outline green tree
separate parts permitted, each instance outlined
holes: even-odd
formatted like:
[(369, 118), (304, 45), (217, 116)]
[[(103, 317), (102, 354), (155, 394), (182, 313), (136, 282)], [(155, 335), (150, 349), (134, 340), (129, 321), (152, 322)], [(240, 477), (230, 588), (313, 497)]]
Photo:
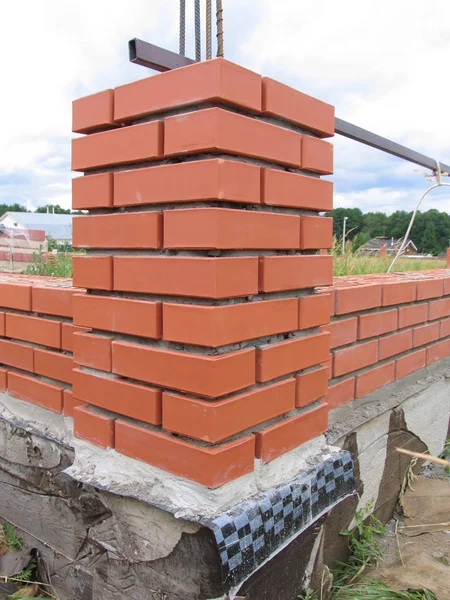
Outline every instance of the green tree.
[(334, 235), (341, 239), (343, 235), (343, 227), (344, 217), (347, 217), (346, 230), (348, 232), (352, 230), (347, 239), (352, 239), (358, 231), (361, 231), (363, 223), (363, 212), (358, 208), (354, 208), (350, 209), (346, 208), (337, 208), (330, 212), (326, 213), (326, 216), (331, 216), (334, 220), (333, 231)]
[(47, 208), (49, 213), (62, 214), (70, 214), (72, 210), (62, 208), (59, 204), (55, 205), (50, 204), (48, 205), (42, 206), (37, 208), (35, 212), (38, 213), (47, 213)]
[(386, 235), (388, 223), (388, 217), (384, 213), (378, 212), (371, 212), (363, 215), (363, 231), (367, 231), (369, 235), (369, 239), (376, 237), (385, 237)]
[(430, 220), (427, 225), (425, 229), (421, 244), (421, 250), (423, 253), (435, 255), (440, 251), (436, 235), (435, 227), (432, 221)]

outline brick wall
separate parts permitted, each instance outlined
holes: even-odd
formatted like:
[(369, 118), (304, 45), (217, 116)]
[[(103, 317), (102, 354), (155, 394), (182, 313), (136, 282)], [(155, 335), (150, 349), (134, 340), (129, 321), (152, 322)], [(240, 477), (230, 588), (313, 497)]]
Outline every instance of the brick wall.
[(329, 334), (318, 329), (329, 321), (329, 299), (313, 293), (313, 287), (332, 283), (332, 257), (317, 254), (332, 245), (332, 222), (318, 213), (332, 208), (332, 183), (319, 177), (333, 171), (333, 147), (325, 138), (334, 133), (334, 107), (223, 60), (218, 59), (160, 74), (73, 102), (73, 131), (86, 134), (73, 140), (72, 168), (86, 174), (73, 180), (73, 208), (89, 210), (89, 215), (74, 217), (73, 246), (86, 249), (88, 255), (74, 258), (74, 285), (88, 289), (87, 294), (74, 297), (74, 323), (92, 330), (75, 336), (74, 396), (87, 404), (74, 410), (75, 435), (214, 488), (254, 469), (255, 456), (265, 463), (326, 430), (328, 408), (321, 399), (326, 394)]
[(444, 269), (426, 272), (397, 274), (367, 275), (356, 277), (336, 277), (332, 290), (332, 316), (330, 324), (321, 328), (331, 334), (331, 355), (329, 363), (330, 380), (327, 401), (330, 409), (367, 394), (430, 364), (450, 355), (450, 281), (449, 272)]
[(387, 384), (450, 354), (450, 278), (445, 270), (414, 274), (332, 278), (332, 257), (326, 251), (332, 244), (332, 221), (319, 213), (332, 208), (332, 183), (319, 177), (332, 171), (332, 146), (321, 138), (333, 134), (333, 107), (265, 78), (220, 59), (157, 75), (73, 102), (73, 131), (84, 134), (73, 140), (73, 169), (85, 173), (73, 180), (73, 208), (87, 211), (73, 220), (73, 246), (86, 249), (86, 256), (74, 256), (74, 281), (7, 276), (0, 277), (0, 383), (9, 394), (73, 417), (75, 436), (213, 488), (252, 471), (259, 460), (265, 464), (327, 430), (329, 410)]
[(73, 350), (74, 332), (80, 329), (72, 324), (72, 299), (75, 291), (81, 295), (83, 290), (73, 288), (71, 280), (26, 276), (0, 274), (0, 391), (8, 391), (10, 395), (27, 401), (52, 411), (72, 416), (73, 406), (77, 403), (72, 397), (73, 367)]

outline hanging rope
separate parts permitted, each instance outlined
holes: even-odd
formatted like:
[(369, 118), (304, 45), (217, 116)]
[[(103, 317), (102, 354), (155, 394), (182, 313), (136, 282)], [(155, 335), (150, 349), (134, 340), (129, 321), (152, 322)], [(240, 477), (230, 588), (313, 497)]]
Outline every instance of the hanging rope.
[(436, 188), (444, 186), (450, 186), (450, 183), (442, 183), (442, 175), (439, 161), (436, 160), (436, 169), (434, 175), (437, 179), (437, 183), (429, 187), (424, 193), (421, 197), (417, 204), (413, 213), (407, 230), (402, 243), (389, 268), (387, 272), (390, 273), (394, 265), (403, 252), (407, 244), (412, 227), (414, 223), (415, 218), (419, 208), (422, 202), (429, 192)]
[(185, 57), (185, 50), (186, 28), (186, 0), (180, 0), (180, 10), (179, 33), (179, 54)]
[(200, 0), (195, 0), (195, 57), (196, 61), (201, 61), (201, 32), (200, 9)]
[(212, 50), (211, 37), (212, 32), (211, 9), (211, 4), (212, 0), (206, 0), (206, 59), (208, 60), (212, 58)]
[(222, 0), (216, 0), (216, 10), (217, 32), (217, 57), (224, 57), (223, 40), (223, 13)]

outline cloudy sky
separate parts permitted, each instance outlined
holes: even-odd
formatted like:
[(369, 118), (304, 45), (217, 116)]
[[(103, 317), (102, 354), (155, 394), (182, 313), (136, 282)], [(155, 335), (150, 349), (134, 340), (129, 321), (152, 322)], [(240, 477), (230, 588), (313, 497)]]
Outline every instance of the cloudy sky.
[[(337, 116), (450, 164), (449, 110), (450, 19), (446, 18), (448, 3), (444, 0), (241, 0), (224, 0), (225, 58), (281, 81), (335, 105)], [(0, 97), (0, 202), (17, 202), (30, 208), (49, 203), (70, 207), (71, 99), (147, 76), (152, 72), (128, 62), (127, 41), (135, 36), (176, 51), (178, 35), (178, 0), (23, 0), (15, 3), (2, 3), (0, 25), (1, 92)], [(410, 210), (428, 184), (424, 169), (336, 136), (335, 205), (388, 212), (400, 209)], [(424, 207), (450, 211), (450, 188), (442, 188), (429, 196)], [(193, 14), (193, 0), (187, 0), (188, 12)], [(193, 44), (191, 35), (187, 46), (192, 57)]]

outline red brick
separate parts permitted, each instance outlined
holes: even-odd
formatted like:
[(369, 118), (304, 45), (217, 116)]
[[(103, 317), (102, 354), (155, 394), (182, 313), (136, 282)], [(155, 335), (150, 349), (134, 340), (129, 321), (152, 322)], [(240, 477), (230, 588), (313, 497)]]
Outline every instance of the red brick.
[(73, 285), (77, 287), (94, 289), (113, 290), (113, 256), (82, 256), (76, 255), (72, 257), (73, 271)]
[(72, 210), (84, 210), (92, 208), (104, 208), (111, 207), (113, 203), (113, 172), (103, 173), (73, 178), (72, 181)]
[(315, 335), (296, 338), (262, 347), (256, 349), (256, 377), (257, 381), (262, 382), (268, 381), (285, 374), (291, 373), (317, 365), (328, 360), (329, 354), (329, 336), (328, 332), (323, 332)]
[(64, 416), (73, 418), (73, 409), (78, 406), (85, 406), (86, 403), (74, 397), (71, 390), (65, 389), (63, 392), (63, 408)]
[(417, 285), (415, 281), (404, 281), (406, 282), (387, 283), (383, 284), (382, 301), (382, 306), (386, 306), (411, 302), (416, 301)]
[(124, 333), (149, 338), (161, 338), (161, 303), (157, 302), (145, 301), (93, 295), (74, 295), (73, 318), (75, 324), (100, 330)]
[(2, 312), (0, 312), (0, 336), (5, 336), (6, 332), (6, 313)]
[(334, 352), (333, 361), (333, 376), (335, 377), (355, 371), (375, 363), (378, 361), (378, 340), (371, 341), (359, 344), (343, 349)]
[(135, 425), (121, 420), (116, 420), (116, 451), (136, 459), (146, 462), (163, 470), (197, 482), (210, 488), (216, 488), (225, 483), (252, 471), (254, 467), (254, 453), (255, 443), (254, 436), (248, 436), (214, 447), (208, 447), (191, 444), (172, 435)]
[(160, 425), (162, 421), (161, 400), (161, 391), (147, 386), (138, 385), (116, 377), (103, 377), (75, 369), (74, 374), (73, 393), (79, 399), (89, 404), (126, 416), (145, 422)]
[(328, 391), (327, 397), (325, 399), (328, 404), (330, 410), (342, 405), (354, 399), (355, 397), (355, 383), (356, 379), (355, 377), (351, 377), (329, 386)]
[(321, 137), (329, 137), (334, 135), (335, 128), (334, 119), (334, 107), (268, 77), (262, 77), (262, 109), (265, 114), (281, 117), (297, 124), (316, 133)]
[(61, 348), (66, 351), (73, 352), (74, 344), (74, 334), (78, 332), (89, 332), (91, 329), (84, 327), (78, 327), (71, 324), (73, 323), (61, 323), (61, 336), (62, 340), (61, 344)]
[(326, 431), (328, 426), (328, 405), (323, 403), (318, 406), (310, 409), (294, 417), (284, 419), (262, 431), (258, 431), (255, 435), (256, 439), (256, 457), (261, 459), (264, 464), (287, 452)]
[(157, 249), (162, 247), (162, 213), (154, 212), (134, 212), (132, 213), (120, 213), (90, 216), (86, 215), (73, 217), (73, 247), (80, 248), (122, 248), (145, 249)]
[(56, 348), (61, 348), (61, 322), (47, 319), (31, 317), (32, 316), (7, 313), (6, 318), (6, 336), (10, 338), (14, 338)]
[(204, 102), (218, 102), (238, 106), (260, 112), (261, 108), (261, 79), (259, 75), (221, 58), (211, 60), (176, 69), (120, 86), (115, 89), (115, 121), (125, 121), (146, 115), (176, 108)]
[(86, 171), (90, 169), (123, 164), (131, 164), (163, 157), (163, 123), (158, 120), (100, 133), (95, 133), (85, 137), (80, 137), (72, 140), (72, 171)]
[(0, 368), (0, 391), (4, 392), (6, 391), (8, 386), (7, 383), (7, 375), (8, 371), (4, 368)]
[(330, 332), (330, 348), (332, 349), (355, 342), (357, 338), (357, 326), (358, 318), (355, 317), (345, 319), (332, 322), (328, 325), (321, 327), (321, 330)]
[(114, 448), (114, 432), (115, 418), (101, 413), (89, 406), (77, 406), (73, 408), (74, 430), (74, 435), (79, 438), (83, 439), (103, 448)]
[(83, 97), (73, 101), (72, 106), (72, 131), (78, 133), (87, 133), (115, 127), (114, 118), (114, 90), (110, 89), (97, 93)]
[(260, 258), (260, 268), (259, 287), (260, 291), (267, 292), (296, 289), (301, 289), (325, 285), (330, 285), (332, 282), (333, 256), (312, 256), (264, 256)]
[(168, 393), (163, 393), (163, 429), (208, 442), (218, 442), (237, 433), (295, 409), (295, 379), (289, 379), (266, 387), (257, 389), (222, 400), (214, 402), (194, 399)]
[(319, 211), (331, 211), (333, 208), (333, 182), (315, 177), (292, 173), (278, 169), (263, 168), (262, 171), (262, 203), (268, 205), (283, 206), (308, 209)]
[(299, 298), (299, 329), (303, 330), (309, 328), (327, 324), (330, 320), (330, 296), (326, 294), (315, 294), (311, 295), (305, 296)]
[(440, 319), (438, 318), (446, 317), (450, 315), (450, 298), (445, 298), (429, 302), (429, 320)]
[(345, 287), (335, 289), (336, 307), (336, 314), (338, 315), (376, 308), (381, 306), (381, 285), (375, 284), (368, 285), (362, 285), (355, 287)]
[(256, 294), (258, 289), (258, 257), (221, 257), (217, 258), (178, 256), (127, 257), (117, 256), (114, 260), (114, 289), (120, 291), (189, 296), (211, 298), (222, 298), (243, 296)]
[(424, 345), (436, 340), (440, 337), (440, 322), (436, 322), (417, 327), (413, 329), (413, 348)]
[(112, 358), (111, 357), (111, 345), (113, 338), (81, 332), (81, 333), (73, 333), (74, 347), (73, 359), (76, 364), (106, 371), (111, 371)]
[(31, 292), (32, 286), (24, 284), (20, 284), (0, 282), (0, 307), (4, 307), (9, 308), (26, 311), (31, 311)]
[(235, 161), (220, 159), (209, 159), (176, 164), (160, 165), (140, 169), (121, 171), (114, 174), (114, 206), (124, 206), (201, 201), (210, 200), (251, 204), (260, 204), (261, 176), (261, 168), (257, 166)]
[(218, 397), (249, 386), (255, 383), (255, 348), (212, 356), (170, 351), (146, 346), (117, 341), (112, 343), (113, 372), (126, 377), (192, 393), (208, 397)]
[(301, 240), (300, 249), (328, 249), (333, 247), (333, 220), (331, 217), (315, 216), (301, 216)]
[(300, 217), (296, 215), (287, 215), (234, 209), (212, 208), (189, 208), (191, 209), (170, 210), (164, 212), (164, 248), (225, 249), (300, 249)]
[(361, 397), (377, 389), (394, 381), (395, 379), (395, 362), (391, 362), (384, 365), (376, 367), (356, 377), (356, 398)]
[[(358, 340), (379, 336), (394, 331), (398, 328), (398, 309), (386, 310), (388, 311), (375, 312), (370, 314), (360, 315), (358, 318)], [(402, 308), (399, 310), (408, 310), (403, 308)]]
[(326, 395), (328, 390), (328, 376), (329, 366), (325, 366), (314, 370), (301, 374), (296, 377), (296, 406), (301, 407), (305, 406)]
[(185, 304), (177, 304), (163, 303), (163, 338), (170, 341), (215, 347), (274, 334), (287, 332), (298, 329), (298, 302), (296, 298), (288, 298), (265, 301), (251, 302), (222, 306), (208, 306)]
[[(75, 291), (73, 288), (67, 288), (45, 287), (33, 286), (31, 295), (32, 305), (32, 311), (39, 313), (60, 316), (68, 317), (72, 318), (72, 296)], [(76, 290), (79, 294), (82, 290)], [(30, 310), (30, 308), (25, 310)]]
[[(446, 295), (450, 294), (450, 277), (446, 277), (443, 279), (444, 285), (444, 289), (443, 294)], [(447, 258), (449, 255), (449, 248), (447, 251)]]
[(399, 313), (399, 329), (427, 321), (428, 315), (428, 303), (423, 303), (405, 307), (399, 307), (398, 311)]
[(15, 367), (26, 371), (33, 372), (34, 361), (33, 360), (33, 348), (23, 344), (1, 339), (0, 342), (0, 363)]
[(49, 378), (67, 383), (72, 384), (72, 377), (73, 361), (72, 356), (34, 348), (34, 372)]
[(440, 322), (440, 333), (439, 337), (442, 338), (446, 337), (450, 335), (450, 317), (449, 319), (445, 319), (441, 321)]
[(427, 280), (417, 280), (417, 301), (423, 300), (431, 298), (439, 297), (443, 295), (444, 282), (443, 279), (431, 279)]
[(379, 340), (379, 361), (412, 349), (412, 329), (407, 330), (403, 331), (386, 336)]
[(400, 358), (395, 361), (396, 367), (396, 379), (399, 379), (415, 371), (425, 367), (426, 357), (426, 348), (418, 351), (411, 353)]
[(164, 148), (165, 156), (184, 155), (207, 152), (224, 152), (237, 155), (268, 160), (290, 166), (299, 167), (301, 159), (301, 146), (302, 136), (297, 132), (219, 108), (208, 108), (208, 109), (172, 116), (165, 119)]
[(450, 354), (450, 340), (443, 340), (431, 345), (426, 348), (426, 364), (429, 365), (436, 361), (446, 357)]
[(63, 408), (63, 391), (62, 387), (44, 382), (36, 378), (9, 371), (8, 374), (8, 391), (9, 395), (25, 400), (54, 412), (61, 413)]
[(305, 169), (318, 172), (322, 174), (333, 174), (333, 146), (330, 142), (324, 141), (314, 137), (304, 135), (302, 138), (301, 167)]

